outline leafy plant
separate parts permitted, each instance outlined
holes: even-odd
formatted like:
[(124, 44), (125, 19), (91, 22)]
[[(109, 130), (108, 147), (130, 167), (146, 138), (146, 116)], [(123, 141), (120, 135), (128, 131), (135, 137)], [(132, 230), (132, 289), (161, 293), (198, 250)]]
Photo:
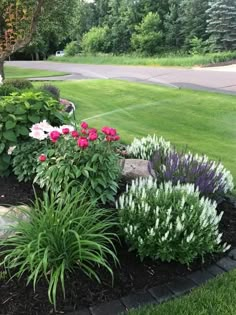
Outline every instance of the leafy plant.
[(109, 29), (108, 25), (103, 27), (92, 27), (88, 32), (84, 34), (82, 39), (81, 46), (83, 52), (88, 53), (106, 52), (108, 51), (111, 44), (110, 33), (109, 34)]
[(215, 196), (224, 194), (232, 191), (234, 187), (233, 178), (229, 170), (224, 167), (222, 163), (209, 160), (208, 156), (195, 155), (188, 153), (179, 153), (174, 150), (165, 153), (164, 155), (161, 151), (156, 151), (152, 158), (150, 165), (151, 170), (159, 183), (170, 181), (174, 184), (181, 183), (192, 183), (204, 195)]
[(163, 152), (163, 154), (165, 154), (171, 150), (171, 146), (170, 142), (165, 141), (162, 137), (158, 138), (155, 134), (153, 136), (149, 135), (140, 139), (135, 138), (131, 144), (126, 147), (127, 152), (128, 156), (132, 158), (149, 160), (152, 156), (155, 151)]
[[(120, 174), (119, 157), (115, 150), (119, 139), (115, 129), (107, 127), (103, 127), (103, 133), (99, 132), (93, 128), (89, 128), (85, 121), (81, 125), (82, 129), (77, 132), (73, 126), (63, 126), (59, 128), (52, 128), (49, 132), (41, 130), (41, 134), (33, 126), (31, 136), (42, 139), (50, 139), (50, 143), (55, 145), (46, 146), (42, 156), (41, 154), (39, 165), (36, 170), (37, 174), (34, 181), (42, 187), (51, 188), (58, 192), (63, 191), (68, 182), (73, 181), (72, 192), (77, 190), (83, 183), (88, 189), (89, 195), (93, 198), (105, 203), (108, 201), (114, 201), (114, 197), (117, 191), (119, 174)], [(48, 131), (48, 126), (45, 127)], [(52, 183), (55, 184), (52, 188)]]
[(4, 84), (4, 85), (8, 85), (12, 86), (17, 89), (20, 90), (32, 89), (33, 88), (33, 84), (28, 80), (24, 79), (12, 79), (10, 80), (6, 80)]
[(147, 178), (140, 178), (132, 182), (131, 187), (128, 187), (125, 193), (121, 195), (117, 203), (121, 228), (127, 242), (132, 250), (137, 250), (141, 259), (148, 257), (168, 262), (173, 260), (188, 264), (192, 262), (198, 256), (204, 257), (207, 253), (220, 252), (227, 250), (229, 248), (226, 244), (222, 245), (222, 234), (219, 233), (219, 223), (223, 214), (217, 214), (216, 203), (200, 196), (199, 191), (195, 189), (194, 185), (190, 184), (172, 186), (171, 182), (162, 184), (158, 187), (157, 181), (151, 177)]
[(28, 140), (29, 129), (33, 123), (37, 123), (46, 118), (50, 123), (59, 124), (67, 119), (67, 114), (60, 113), (63, 107), (59, 102), (47, 95), (45, 95), (41, 92), (27, 91), (22, 93), (14, 93), (14, 95), (3, 97), (5, 98), (0, 98), (0, 177), (8, 170), (11, 161), (11, 157), (7, 152), (10, 147), (27, 139)]
[(29, 181), (33, 181), (34, 177), (36, 176), (36, 172), (38, 164), (37, 161), (39, 156), (43, 153), (45, 144), (32, 139), (29, 141), (23, 142), (16, 146), (13, 151), (12, 154), (12, 161), (13, 171), (15, 175), (16, 175), (19, 182), (23, 181), (25, 182)]
[(13, 85), (9, 84), (3, 84), (1, 85), (0, 86), (0, 97), (3, 96), (8, 96), (15, 92), (17, 92), (20, 90), (16, 88)]
[(79, 46), (77, 41), (73, 41), (69, 43), (68, 43), (65, 48), (64, 51), (66, 56), (76, 56), (74, 55), (78, 54), (79, 50)]
[(56, 299), (58, 287), (61, 286), (63, 292), (65, 297), (65, 279), (69, 274), (77, 269), (81, 270), (89, 277), (100, 281), (99, 275), (96, 271), (95, 266), (103, 267), (106, 270), (113, 276), (111, 268), (107, 259), (111, 257), (113, 261), (117, 262), (113, 241), (117, 236), (110, 231), (116, 224), (108, 209), (97, 209), (94, 202), (88, 201), (82, 187), (73, 196), (69, 192), (69, 184), (61, 196), (53, 193), (45, 192), (42, 201), (38, 197), (30, 209), (20, 208), (26, 218), (23, 222), (19, 220), (18, 224), (12, 227), (13, 235), (6, 239), (0, 240), (2, 263), (8, 272), (12, 272), (12, 277), (20, 278), (25, 273), (28, 278), (28, 284), (32, 282), (35, 290), (37, 283), (42, 277), (46, 279), (48, 283), (48, 294), (50, 302), (56, 305)]

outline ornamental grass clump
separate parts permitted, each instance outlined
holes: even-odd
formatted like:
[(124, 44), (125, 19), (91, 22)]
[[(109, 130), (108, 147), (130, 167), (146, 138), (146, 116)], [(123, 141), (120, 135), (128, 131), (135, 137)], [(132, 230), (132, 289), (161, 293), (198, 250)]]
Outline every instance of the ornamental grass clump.
[(109, 272), (112, 280), (113, 274), (110, 266), (110, 262), (118, 262), (113, 242), (118, 237), (111, 232), (117, 224), (108, 209), (97, 209), (94, 203), (88, 202), (86, 195), (81, 188), (76, 194), (69, 195), (69, 186), (61, 195), (44, 193), (43, 201), (37, 198), (31, 209), (20, 208), (25, 217), (26, 221), (20, 221), (16, 218), (19, 222), (16, 226), (12, 226), (13, 235), (6, 239), (0, 240), (1, 252), (1, 263), (13, 277), (19, 278), (25, 275), (29, 278), (27, 284), (32, 283), (35, 290), (39, 280), (43, 278), (48, 282), (48, 291), (49, 301), (55, 305), (58, 289), (60, 286), (65, 297), (65, 279), (73, 272), (77, 270), (81, 270), (90, 278), (100, 281), (100, 276), (95, 267), (101, 267)]
[(161, 151), (156, 151), (153, 156), (150, 163), (150, 172), (152, 173), (159, 183), (170, 181), (174, 184), (181, 183), (193, 183), (196, 189), (197, 187), (202, 194), (208, 196), (217, 196), (225, 194), (232, 191), (234, 187), (233, 178), (229, 170), (224, 167), (222, 163), (210, 160), (207, 156), (195, 155), (188, 153), (179, 153), (174, 150), (172, 150), (163, 155)]
[(165, 261), (176, 261), (185, 264), (189, 264), (196, 258), (200, 256), (203, 259), (206, 254), (225, 251), (230, 247), (226, 244), (222, 244), (222, 234), (219, 233), (219, 223), (222, 217), (223, 212), (218, 215), (216, 209), (216, 202), (200, 196), (199, 190), (195, 189), (193, 184), (178, 185), (174, 186), (170, 182), (158, 185), (157, 181), (151, 177), (147, 178), (140, 178), (133, 181), (130, 187), (127, 186), (126, 192), (120, 196), (116, 204), (118, 211), (121, 228), (125, 238), (131, 250), (136, 250), (141, 259), (148, 257)]
[(127, 152), (128, 156), (132, 158), (139, 159), (149, 160), (152, 156), (154, 152), (158, 150), (160, 152), (162, 152), (162, 154), (166, 154), (167, 152), (171, 151), (171, 143), (165, 140), (161, 137), (159, 138), (154, 134), (153, 136), (149, 135), (140, 139), (135, 138), (132, 143), (128, 146), (127, 147)]

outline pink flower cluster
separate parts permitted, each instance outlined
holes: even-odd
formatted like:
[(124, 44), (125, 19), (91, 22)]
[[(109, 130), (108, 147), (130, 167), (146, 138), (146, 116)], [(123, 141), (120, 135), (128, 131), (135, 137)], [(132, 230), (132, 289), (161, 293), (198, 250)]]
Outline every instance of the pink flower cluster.
[[(90, 142), (96, 141), (99, 137), (97, 129), (93, 128), (89, 128), (88, 124), (86, 122), (82, 122), (80, 126), (81, 128), (78, 132), (73, 126), (67, 125), (61, 126), (60, 128), (51, 126), (45, 121), (41, 122), (43, 123), (36, 124), (32, 126), (30, 136), (35, 139), (42, 140), (49, 138), (54, 144), (59, 140), (61, 136), (65, 135), (67, 140), (69, 135), (76, 140), (77, 146), (82, 149), (86, 149), (89, 145)], [(116, 129), (110, 127), (105, 126), (101, 130), (105, 137), (103, 140), (109, 142), (116, 141), (120, 140), (120, 136), (117, 133)], [(39, 156), (39, 161), (44, 162), (48, 158), (43, 154)]]

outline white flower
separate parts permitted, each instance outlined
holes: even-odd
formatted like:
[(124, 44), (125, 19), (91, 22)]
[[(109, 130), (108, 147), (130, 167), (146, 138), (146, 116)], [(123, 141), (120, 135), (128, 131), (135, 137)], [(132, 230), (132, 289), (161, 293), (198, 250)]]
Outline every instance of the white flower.
[(10, 146), (8, 149), (7, 153), (9, 154), (7, 155), (11, 155), (14, 150), (16, 147), (17, 146)]
[(39, 129), (36, 129), (32, 130), (29, 134), (30, 137), (41, 141), (42, 140), (46, 139), (48, 136), (48, 134), (45, 134), (43, 130)]

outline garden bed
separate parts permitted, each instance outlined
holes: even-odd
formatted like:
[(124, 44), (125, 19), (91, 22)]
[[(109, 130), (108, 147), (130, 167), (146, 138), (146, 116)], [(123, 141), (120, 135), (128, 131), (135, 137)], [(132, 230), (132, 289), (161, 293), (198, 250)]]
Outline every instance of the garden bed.
[[(141, 263), (134, 252), (128, 252), (126, 245), (117, 245), (117, 249), (120, 266), (113, 267), (114, 275), (114, 285), (112, 286), (110, 275), (102, 269), (98, 270), (102, 283), (99, 284), (91, 280), (78, 270), (78, 272), (71, 274), (70, 278), (66, 280), (66, 300), (64, 301), (60, 292), (57, 306), (58, 314), (63, 314), (74, 310), (108, 301), (127, 295), (127, 294), (165, 283), (175, 279), (178, 276), (184, 276), (194, 270), (201, 269), (203, 265), (200, 260), (197, 261), (188, 268), (178, 263), (166, 263), (156, 262), (146, 259)], [(33, 290), (32, 285), (26, 286), (26, 279), (22, 278), (20, 281), (14, 280), (7, 282), (0, 272), (0, 314), (9, 315), (40, 315), (53, 314), (53, 308), (48, 301), (47, 291), (48, 287), (44, 281), (40, 281), (37, 285), (35, 293)], [(31, 184), (18, 183), (15, 177), (0, 178), (0, 204), (6, 204), (29, 203), (34, 197), (33, 189)], [(224, 199), (218, 206), (219, 211), (225, 211), (220, 226), (221, 231), (224, 235), (223, 240), (236, 247), (236, 209), (235, 204), (229, 199)], [(208, 256), (205, 260), (204, 266), (208, 265), (220, 257), (218, 256)]]

